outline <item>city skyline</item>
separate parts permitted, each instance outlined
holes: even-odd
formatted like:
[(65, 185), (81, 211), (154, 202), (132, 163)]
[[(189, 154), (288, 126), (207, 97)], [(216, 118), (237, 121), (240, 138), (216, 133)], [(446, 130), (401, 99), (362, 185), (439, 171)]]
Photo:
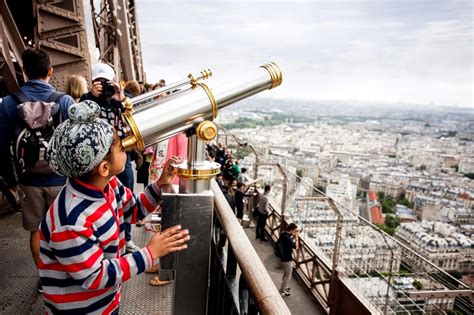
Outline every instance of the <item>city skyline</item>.
[(284, 82), (281, 87), (262, 96), (276, 99), (291, 98), (309, 100), (349, 100), (374, 102), (411, 103), (468, 107), (473, 106), (473, 23), (472, 19), (473, 7), (471, 1), (426, 1), (413, 3), (408, 1), (355, 2), (351, 1), (299, 1), (295, 2), (269, 1), (229, 1), (194, 3), (187, 1), (142, 1), (137, 2), (139, 23), (144, 61), (148, 81), (155, 82), (164, 77), (168, 82), (180, 80), (190, 72), (196, 72), (209, 67), (214, 71), (215, 77), (230, 77), (239, 72), (253, 69), (266, 62), (275, 61), (281, 67), (284, 77)]

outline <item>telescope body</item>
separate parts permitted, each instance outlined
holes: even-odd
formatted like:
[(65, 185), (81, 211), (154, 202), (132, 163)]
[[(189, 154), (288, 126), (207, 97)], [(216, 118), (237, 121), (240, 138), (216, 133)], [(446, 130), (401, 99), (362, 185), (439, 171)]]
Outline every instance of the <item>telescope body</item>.
[(202, 121), (215, 119), (220, 109), (265, 90), (273, 88), (281, 84), (282, 76), (279, 68), (274, 63), (270, 63), (248, 72), (248, 76), (242, 80), (227, 86), (218, 86), (212, 89), (203, 83), (197, 82), (191, 82), (192, 87), (179, 91), (168, 96), (157, 98), (157, 92), (150, 92), (139, 97), (138, 101), (131, 100), (132, 105), (147, 102), (131, 112), (126, 112), (123, 117), (127, 126), (124, 131), (129, 137), (123, 140), (124, 149), (138, 148), (142, 150), (147, 146), (160, 142), (194, 127)]

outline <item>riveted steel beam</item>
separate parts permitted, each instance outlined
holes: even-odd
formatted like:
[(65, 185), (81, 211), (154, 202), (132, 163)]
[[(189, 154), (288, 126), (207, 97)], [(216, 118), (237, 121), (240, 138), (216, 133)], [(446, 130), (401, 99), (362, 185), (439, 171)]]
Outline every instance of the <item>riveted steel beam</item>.
[(44, 1), (38, 0), (33, 2), (33, 13), (37, 20), (37, 26), (35, 29), (35, 45), (50, 54), (54, 71), (51, 83), (59, 89), (63, 90), (68, 78), (73, 74), (84, 76), (87, 81), (90, 77), (90, 60), (84, 16), (83, 0), (64, 0)]

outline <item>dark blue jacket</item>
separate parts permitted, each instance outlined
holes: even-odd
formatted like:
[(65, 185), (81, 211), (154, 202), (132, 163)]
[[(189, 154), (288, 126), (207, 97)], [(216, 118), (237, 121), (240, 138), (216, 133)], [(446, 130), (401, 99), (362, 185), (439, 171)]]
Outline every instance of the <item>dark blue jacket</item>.
[(296, 248), (296, 244), (294, 240), (289, 233), (285, 231), (285, 232), (282, 233), (280, 237), (282, 241), (283, 253), (281, 257), (281, 261), (284, 262), (292, 261), (293, 259), (292, 255), (294, 247), (295, 248)]
[[(16, 181), (12, 173), (10, 151), (10, 146), (14, 132), (18, 124), (22, 124), (22, 121), (18, 115), (17, 110), (17, 102), (10, 96), (5, 96), (0, 103), (0, 166), (1, 164), (0, 172), (9, 186), (14, 186)], [(32, 101), (45, 101), (56, 88), (42, 80), (30, 80), (21, 87), (21, 91)], [(26, 174), (20, 175), (19, 182), (24, 185), (42, 187), (61, 186), (65, 184), (66, 178), (56, 174), (40, 175)], [(68, 118), (68, 108), (75, 102), (69, 95), (65, 95), (59, 99), (62, 122)]]

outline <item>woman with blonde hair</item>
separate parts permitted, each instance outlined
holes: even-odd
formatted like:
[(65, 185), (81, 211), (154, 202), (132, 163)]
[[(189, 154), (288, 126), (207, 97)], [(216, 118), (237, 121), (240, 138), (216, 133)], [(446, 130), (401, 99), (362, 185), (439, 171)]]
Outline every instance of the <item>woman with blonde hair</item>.
[(88, 92), (87, 82), (85, 78), (79, 75), (73, 75), (68, 78), (68, 80), (66, 84), (65, 92), (69, 95), (74, 99), (76, 103), (79, 102), (80, 99), (82, 95)]

